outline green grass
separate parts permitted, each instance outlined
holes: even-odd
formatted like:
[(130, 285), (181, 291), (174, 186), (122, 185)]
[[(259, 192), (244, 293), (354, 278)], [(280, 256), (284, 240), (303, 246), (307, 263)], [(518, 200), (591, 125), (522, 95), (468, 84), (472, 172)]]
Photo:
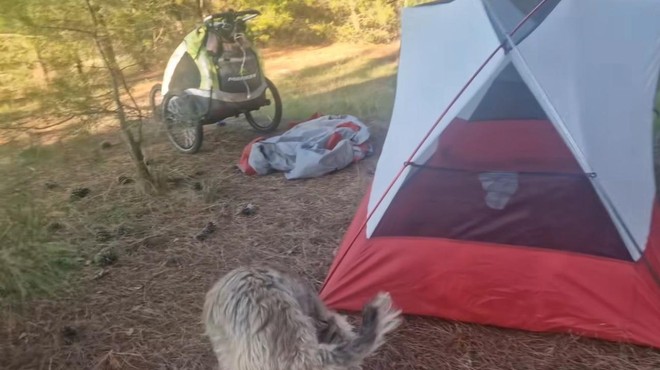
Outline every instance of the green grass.
[[(50, 296), (66, 286), (70, 273), (78, 267), (77, 249), (63, 238), (55, 223), (67, 212), (66, 204), (46, 189), (45, 184), (48, 179), (47, 171), (55, 167), (60, 171), (69, 171), (65, 164), (70, 162), (70, 154), (65, 151), (62, 144), (21, 146), (17, 142), (0, 146), (0, 156), (5, 160), (0, 163), (0, 176), (3, 180), (0, 184), (0, 224), (0, 302), (12, 304), (21, 302), (30, 297), (37, 296)], [(78, 146), (83, 144), (84, 139), (74, 139), (72, 144)]]
[(286, 118), (293, 119), (303, 119), (316, 112), (327, 114), (351, 114), (363, 119), (375, 119), (386, 122), (390, 118), (395, 91), (396, 54), (373, 59), (363, 58), (350, 58), (306, 68), (288, 75), (277, 83), (284, 102), (284, 113)]
[(0, 216), (0, 302), (15, 302), (37, 294), (42, 295), (49, 295), (62, 287), (67, 275), (77, 264), (74, 253), (72, 248), (64, 243), (53, 239), (44, 207), (37, 204), (29, 194), (21, 192), (12, 193), (2, 188), (4, 196), (2, 198), (3, 205)]
[(39, 105), (35, 103), (27, 103), (23, 102), (19, 103), (12, 101), (11, 98), (7, 98), (0, 103), (0, 122), (5, 124), (9, 124), (15, 119), (23, 117), (28, 114), (35, 111)]
[[(124, 223), (130, 216), (124, 205), (105, 201), (90, 207), (70, 200), (71, 189), (80, 186), (91, 187), (98, 192), (98, 177), (123, 165), (121, 160), (117, 161), (117, 156), (128, 156), (121, 148), (104, 150), (100, 147), (101, 138), (88, 132), (80, 131), (74, 136), (66, 136), (66, 140), (46, 145), (16, 142), (0, 145), (0, 230), (0, 306), (19, 304), (33, 297), (53, 296), (71, 286), (79, 272), (83, 261), (95, 253), (99, 243), (95, 240), (94, 225), (112, 228)], [(111, 175), (103, 180), (104, 187), (115, 179)]]

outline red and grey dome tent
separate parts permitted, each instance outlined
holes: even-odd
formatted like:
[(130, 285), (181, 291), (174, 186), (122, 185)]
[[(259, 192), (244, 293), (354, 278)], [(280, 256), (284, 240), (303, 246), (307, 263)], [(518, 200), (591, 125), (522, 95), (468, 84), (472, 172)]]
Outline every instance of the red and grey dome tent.
[(361, 204), (333, 262), (320, 294), (326, 303), (337, 309), (357, 310), (378, 291), (387, 290), (406, 313), (536, 331), (557, 331), (660, 347), (660, 209), (655, 198), (652, 133), (653, 107), (660, 66), (660, 0), (454, 0), (403, 9), (402, 35), (396, 97), (390, 127), (369, 193)]

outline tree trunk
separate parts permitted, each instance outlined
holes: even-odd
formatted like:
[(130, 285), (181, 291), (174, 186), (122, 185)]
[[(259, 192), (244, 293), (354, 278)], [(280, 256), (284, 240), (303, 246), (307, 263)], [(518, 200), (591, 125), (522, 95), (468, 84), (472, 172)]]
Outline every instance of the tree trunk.
[(197, 0), (196, 3), (197, 12), (200, 19), (203, 19), (204, 17), (204, 0)]
[(35, 40), (32, 40), (31, 43), (34, 49), (37, 59), (37, 61), (42, 71), (44, 78), (45, 85), (50, 85), (51, 80), (50, 82), (49, 70), (47, 65), (43, 57), (39, 43)]
[(75, 52), (75, 64), (76, 70), (79, 76), (84, 76), (83, 62), (77, 50)]
[[(111, 39), (104, 21), (98, 13), (98, 9), (91, 4), (90, 0), (86, 0), (90, 15), (96, 28), (95, 37), (94, 37), (97, 48), (109, 73), (112, 87), (113, 98), (116, 108), (116, 113), (124, 139), (129, 148), (129, 152), (136, 168), (139, 179), (146, 185), (150, 186), (155, 190), (155, 182), (144, 160), (144, 156), (141, 145), (142, 143), (142, 135), (141, 131), (142, 119), (141, 114), (139, 114), (138, 121), (138, 136), (136, 137), (131, 129), (125, 106), (121, 99), (121, 88), (123, 87), (132, 99), (132, 96), (126, 84), (123, 73), (117, 61)], [(133, 108), (139, 111), (138, 105), (133, 98)]]
[(149, 59), (147, 58), (148, 52), (147, 48), (143, 45), (141, 47), (140, 45), (140, 50), (138, 53), (134, 54), (134, 58), (141, 69), (143, 71), (148, 71), (150, 67)]
[(356, 0), (350, 0), (349, 3), (351, 13), (350, 16), (350, 20), (352, 24), (354, 31), (359, 32), (357, 33), (361, 32), (361, 23), (359, 15), (357, 9), (357, 5)]

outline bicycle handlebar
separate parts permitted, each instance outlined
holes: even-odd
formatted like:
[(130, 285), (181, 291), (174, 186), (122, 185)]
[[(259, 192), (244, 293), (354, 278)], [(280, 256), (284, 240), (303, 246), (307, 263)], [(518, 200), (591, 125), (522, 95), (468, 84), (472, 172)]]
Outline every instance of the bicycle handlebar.
[(225, 12), (213, 14), (206, 17), (205, 20), (206, 21), (217, 19), (227, 19), (234, 20), (235, 18), (247, 15), (252, 15), (257, 16), (262, 14), (257, 10), (249, 9), (251, 10), (237, 11), (232, 10)]

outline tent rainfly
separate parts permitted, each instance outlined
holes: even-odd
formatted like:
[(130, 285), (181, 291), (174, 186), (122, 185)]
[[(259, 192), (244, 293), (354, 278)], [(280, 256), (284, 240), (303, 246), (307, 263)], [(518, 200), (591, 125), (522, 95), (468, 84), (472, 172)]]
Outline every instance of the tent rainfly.
[(567, 332), (604, 339), (660, 347), (660, 209), (655, 193), (652, 133), (653, 107), (660, 66), (660, 0), (453, 0), (404, 9), (396, 97), (390, 126), (371, 187), (347, 232), (321, 290), (322, 300), (335, 309), (356, 310), (379, 290), (390, 291), (396, 304), (406, 313), (534, 331)]

